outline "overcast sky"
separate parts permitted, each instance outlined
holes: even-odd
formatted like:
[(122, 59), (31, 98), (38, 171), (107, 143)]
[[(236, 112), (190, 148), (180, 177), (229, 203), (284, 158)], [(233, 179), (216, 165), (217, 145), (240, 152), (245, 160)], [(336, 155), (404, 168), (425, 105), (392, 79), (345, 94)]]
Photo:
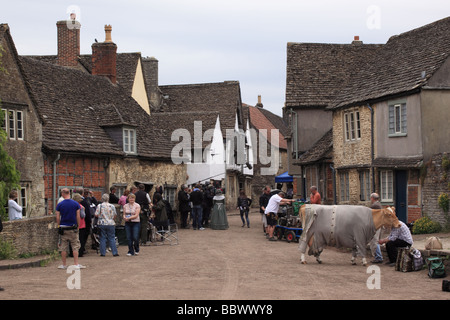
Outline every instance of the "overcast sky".
[(112, 40), (118, 45), (118, 52), (141, 52), (143, 57), (152, 56), (159, 60), (159, 81), (160, 85), (217, 82), (236, 80), (240, 82), (242, 102), (252, 105), (256, 104), (258, 95), (262, 96), (264, 107), (280, 116), (284, 104), (286, 79), (286, 47), (289, 42), (350, 43), (357, 34), (364, 43), (384, 43), (392, 36), (450, 16), (450, 0), (387, 0), (383, 1), (349, 0), (345, 1), (329, 0), (304, 1), (300, 0), (179, 0), (113, 0), (33, 1), (14, 0), (4, 2), (1, 7), (0, 23), (8, 23), (19, 55), (53, 55), (57, 53), (56, 34), (56, 21), (67, 19), (71, 11), (76, 11), (81, 25), (81, 54), (89, 54), (95, 38), (104, 42), (104, 24), (112, 24)]

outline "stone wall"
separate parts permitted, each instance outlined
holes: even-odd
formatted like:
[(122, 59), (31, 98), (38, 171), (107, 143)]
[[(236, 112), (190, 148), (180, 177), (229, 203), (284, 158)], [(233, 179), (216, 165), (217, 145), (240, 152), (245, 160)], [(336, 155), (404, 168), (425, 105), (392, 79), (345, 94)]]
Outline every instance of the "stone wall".
[[(369, 169), (371, 165), (371, 153), (372, 149), (371, 142), (371, 113), (369, 108), (365, 107), (352, 108), (335, 111), (333, 114), (333, 158), (334, 166), (337, 170), (336, 179), (336, 199), (339, 204), (348, 204), (357, 205), (355, 204), (367, 205), (368, 202), (360, 202), (360, 195), (359, 172), (356, 168), (362, 168)], [(351, 141), (346, 141), (345, 135), (344, 112), (359, 110), (360, 124), (360, 129), (361, 137)], [(345, 173), (347, 171), (349, 175), (349, 201), (342, 202), (340, 197), (341, 193), (340, 186), (340, 174)], [(372, 179), (371, 174), (369, 179)]]
[(424, 163), (424, 168), (423, 166), (421, 176), (422, 182), (422, 193), (423, 213), (428, 216), (433, 220), (438, 222), (444, 226), (447, 222), (443, 210), (439, 207), (438, 198), (441, 193), (445, 193), (450, 194), (450, 170), (443, 168), (442, 163), (443, 158), (450, 159), (449, 153), (441, 153), (433, 156), (428, 162)]
[(3, 230), (0, 234), (0, 240), (5, 241), (12, 242), (17, 254), (29, 253), (38, 254), (55, 250), (57, 249), (58, 239), (58, 230), (56, 222), (56, 216), (52, 215), (53, 216), (48, 216), (32, 218), (28, 218), (20, 220), (8, 221), (3, 222)]
[[(360, 107), (358, 108), (353, 108), (340, 110), (333, 112), (333, 160), (335, 168), (358, 166), (359, 165), (371, 165), (371, 111), (366, 107)], [(360, 139), (349, 141), (345, 141), (344, 120), (344, 113), (351, 110), (358, 110), (360, 117), (360, 129), (361, 135)]]

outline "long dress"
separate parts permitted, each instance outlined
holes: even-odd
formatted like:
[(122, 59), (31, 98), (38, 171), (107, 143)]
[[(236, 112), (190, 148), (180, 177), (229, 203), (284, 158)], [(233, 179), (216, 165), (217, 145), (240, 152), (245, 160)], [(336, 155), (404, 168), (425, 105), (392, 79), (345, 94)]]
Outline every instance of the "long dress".
[(225, 207), (225, 197), (222, 195), (216, 195), (213, 199), (213, 206), (210, 225), (211, 229), (220, 230), (224, 230), (229, 228), (228, 222)]

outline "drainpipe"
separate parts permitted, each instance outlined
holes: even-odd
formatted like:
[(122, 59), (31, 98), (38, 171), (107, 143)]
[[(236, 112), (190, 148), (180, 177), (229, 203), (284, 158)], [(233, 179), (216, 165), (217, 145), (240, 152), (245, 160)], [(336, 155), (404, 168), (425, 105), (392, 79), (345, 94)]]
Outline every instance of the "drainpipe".
[(56, 188), (56, 164), (60, 159), (60, 155), (59, 152), (56, 158), (53, 162), (53, 213), (57, 212), (56, 211), (56, 199), (57, 195)]
[(371, 112), (371, 161), (372, 181), (372, 192), (375, 192), (375, 174), (373, 165), (374, 159), (374, 111), (370, 104), (367, 104), (367, 106)]

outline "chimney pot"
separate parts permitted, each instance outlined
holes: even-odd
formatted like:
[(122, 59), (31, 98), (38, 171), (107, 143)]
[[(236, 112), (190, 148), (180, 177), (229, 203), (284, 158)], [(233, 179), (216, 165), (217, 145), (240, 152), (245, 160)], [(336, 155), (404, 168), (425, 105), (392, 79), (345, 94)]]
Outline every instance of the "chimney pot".
[(111, 33), (112, 29), (111, 25), (105, 25), (105, 42), (92, 44), (92, 74), (95, 75), (105, 76), (109, 78), (112, 83), (116, 84), (116, 77), (117, 69), (116, 65), (117, 53), (117, 45), (112, 41), (111, 37)]
[(261, 99), (261, 95), (258, 95), (258, 104), (257, 102), (256, 107), (263, 108), (262, 100)]
[(360, 39), (360, 37), (358, 36), (354, 36), (354, 40), (352, 42), (353, 45), (362, 45), (363, 43)]
[(113, 42), (112, 39), (111, 33), (112, 31), (112, 26), (110, 25), (105, 25), (105, 42)]

